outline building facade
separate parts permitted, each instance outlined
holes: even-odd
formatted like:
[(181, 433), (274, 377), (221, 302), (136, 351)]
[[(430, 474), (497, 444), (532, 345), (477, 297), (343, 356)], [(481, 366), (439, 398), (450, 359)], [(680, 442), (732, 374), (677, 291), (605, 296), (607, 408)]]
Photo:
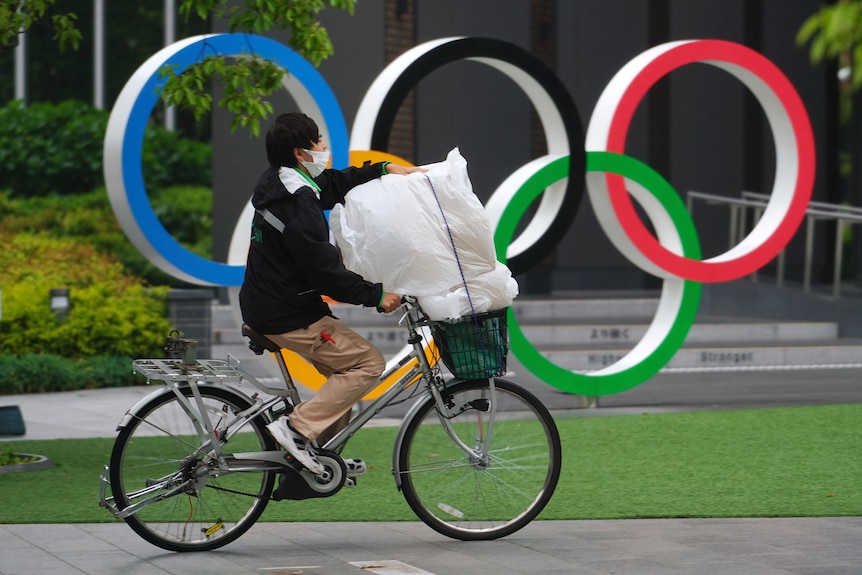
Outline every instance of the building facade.
[[(807, 47), (797, 46), (795, 37), (803, 21), (820, 7), (818, 0), (472, 0), (361, 0), (354, 15), (329, 10), (323, 17), (336, 51), (319, 69), (336, 95), (350, 128), (364, 93), (387, 63), (414, 45), (440, 38), (455, 36), (494, 38), (514, 44), (538, 57), (558, 76), (572, 97), (585, 129), (601, 92), (620, 68), (650, 47), (675, 40), (718, 39), (740, 43), (763, 54), (786, 75), (804, 101), (814, 129), (818, 162), (814, 199), (829, 202), (853, 201), (837, 180), (837, 138), (835, 133), (837, 104), (829, 66), (811, 66)], [(743, 190), (769, 194), (774, 180), (775, 148), (763, 109), (741, 83), (726, 72), (703, 63), (682, 67), (657, 83), (637, 109), (629, 133), (625, 152), (655, 168), (684, 197), (689, 190), (738, 197)], [(459, 61), (442, 67), (421, 80), (401, 108), (386, 149), (417, 164), (440, 161), (456, 145), (467, 160), (475, 192), (484, 202), (515, 169), (544, 153), (544, 137), (530, 101), (512, 81), (494, 69), (471, 61)], [(518, 277), (523, 293), (543, 294), (587, 290), (646, 289), (658, 287), (661, 281), (637, 269), (612, 246), (599, 226), (586, 195), (560, 244), (533, 268)], [(229, 117), (219, 110), (214, 117), (215, 230), (232, 230), (259, 172), (265, 167), (264, 143), (240, 132), (229, 136)], [(730, 245), (728, 207), (698, 205), (694, 217), (705, 258), (719, 255)], [(814, 280), (831, 274), (832, 241), (823, 225), (815, 243)], [(803, 234), (798, 232), (788, 249), (785, 276), (790, 281), (801, 279), (804, 254)], [(272, 100), (278, 113), (296, 107), (287, 95), (279, 95)], [(215, 238), (216, 257), (226, 255), (230, 232)], [(775, 273), (772, 263), (764, 269), (764, 277)]]

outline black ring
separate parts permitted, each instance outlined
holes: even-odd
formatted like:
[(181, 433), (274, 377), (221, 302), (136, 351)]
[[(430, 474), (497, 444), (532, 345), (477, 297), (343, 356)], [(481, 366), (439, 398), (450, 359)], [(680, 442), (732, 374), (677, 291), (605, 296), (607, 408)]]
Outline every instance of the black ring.
[(508, 260), (507, 264), (514, 276), (529, 270), (550, 254), (561, 241), (574, 219), (584, 194), (586, 159), (584, 148), (584, 129), (576, 107), (568, 91), (556, 75), (542, 62), (529, 52), (514, 44), (496, 39), (471, 37), (455, 39), (431, 49), (407, 66), (391, 87), (381, 104), (372, 130), (371, 150), (387, 150), (391, 130), (397, 113), (402, 103), (419, 82), (435, 70), (449, 63), (472, 58), (488, 58), (508, 63), (525, 72), (540, 84), (557, 106), (565, 127), (569, 146), (569, 175), (567, 185), (559, 211), (547, 229), (535, 243), (520, 254)]

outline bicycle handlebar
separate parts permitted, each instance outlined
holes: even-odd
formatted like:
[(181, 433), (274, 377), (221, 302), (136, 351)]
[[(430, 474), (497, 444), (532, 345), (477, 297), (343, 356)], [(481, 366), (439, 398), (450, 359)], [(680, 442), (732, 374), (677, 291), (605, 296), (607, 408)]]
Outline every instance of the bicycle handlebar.
[[(417, 304), (418, 299), (414, 296), (402, 295), (400, 299), (401, 305), (403, 306), (408, 304), (413, 305)], [(376, 306), (376, 311), (379, 313), (386, 313), (384, 309), (380, 306)]]

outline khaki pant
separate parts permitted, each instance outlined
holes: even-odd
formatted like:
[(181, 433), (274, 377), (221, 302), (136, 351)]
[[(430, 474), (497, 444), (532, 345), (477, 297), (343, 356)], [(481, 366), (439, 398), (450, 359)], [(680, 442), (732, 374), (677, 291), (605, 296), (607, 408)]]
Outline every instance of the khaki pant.
[(351, 416), (351, 409), (375, 384), (385, 368), (385, 360), (380, 352), (369, 342), (335, 318), (327, 316), (307, 327), (281, 334), (266, 336), (281, 346), (295, 352), (310, 362), (327, 380), (314, 397), (300, 403), (290, 417), (291, 427), (310, 440), (315, 440), (322, 445), (347, 425)]

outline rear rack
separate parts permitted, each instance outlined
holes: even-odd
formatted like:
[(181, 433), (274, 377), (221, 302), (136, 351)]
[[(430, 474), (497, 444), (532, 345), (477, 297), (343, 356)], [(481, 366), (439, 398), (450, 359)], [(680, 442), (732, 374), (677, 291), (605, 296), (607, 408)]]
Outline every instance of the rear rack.
[(197, 360), (193, 363), (186, 363), (180, 359), (139, 359), (132, 362), (134, 369), (146, 377), (148, 381), (153, 380), (176, 382), (187, 381), (191, 379), (209, 382), (240, 383), (243, 378), (243, 373), (234, 365), (230, 365), (226, 360)]

